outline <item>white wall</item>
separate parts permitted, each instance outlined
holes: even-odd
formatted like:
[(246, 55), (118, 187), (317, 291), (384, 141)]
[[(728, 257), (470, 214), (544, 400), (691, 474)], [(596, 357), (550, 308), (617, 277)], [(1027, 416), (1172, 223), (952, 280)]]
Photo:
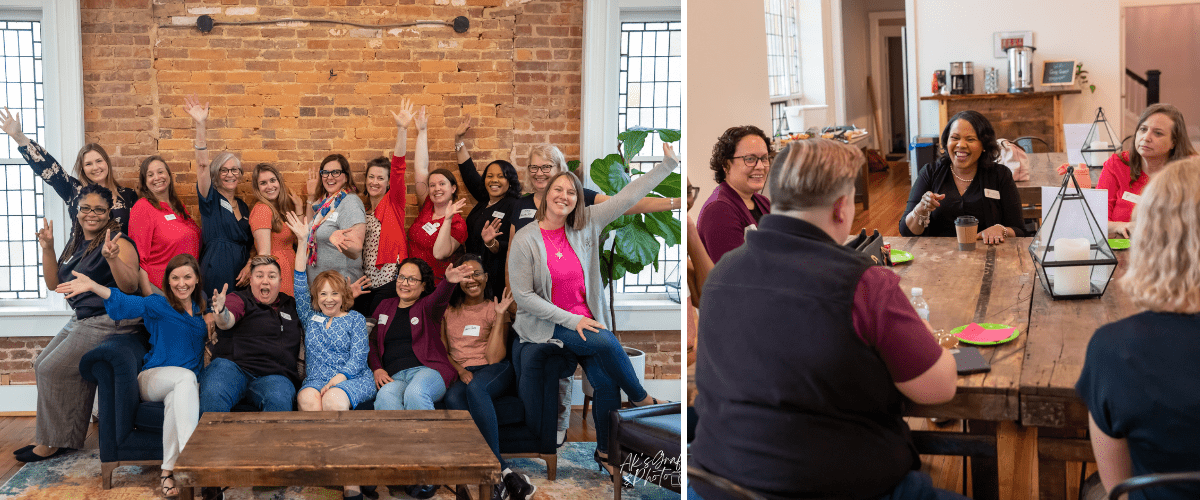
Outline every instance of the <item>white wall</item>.
[(748, 2), (735, 8), (730, 3), (720, 0), (688, 0), (685, 12), (685, 25), (688, 33), (684, 56), (687, 61), (686, 120), (687, 149), (683, 157), (687, 165), (687, 178), (693, 185), (702, 187), (691, 215), (695, 217), (715, 186), (708, 163), (713, 145), (724, 130), (732, 126), (752, 124), (769, 131), (770, 127), (764, 6), (762, 2)]
[[(1162, 70), (1160, 102), (1173, 104), (1181, 111), (1189, 125), (1189, 137), (1194, 141), (1200, 137), (1200, 96), (1195, 91), (1195, 85), (1200, 79), (1200, 67), (1193, 62), (1200, 59), (1200, 34), (1194, 30), (1200, 21), (1200, 4), (1193, 3), (1185, 5), (1145, 6), (1125, 8), (1126, 25), (1125, 67), (1143, 76), (1151, 69)], [(1144, 101), (1133, 106), (1140, 111), (1144, 105)], [(1135, 123), (1128, 123), (1130, 131)]]
[[(882, 11), (904, 11), (904, 0), (861, 0), (861, 1), (842, 1), (842, 29), (844, 58), (846, 123), (870, 130), (872, 134), (878, 134), (873, 125), (870, 95), (866, 84), (867, 76), (871, 74), (870, 46), (870, 35), (868, 13)], [(879, 75), (873, 75), (873, 84), (878, 92), (882, 83)], [(876, 135), (874, 139), (878, 147), (880, 138)]]
[[(990, 67), (998, 68), (1002, 89), (1007, 87), (1007, 60), (993, 57), (993, 33), (1000, 31), (1034, 31), (1035, 56), (1035, 82), (1040, 82), (1042, 60), (1074, 59), (1083, 62), (1091, 83), (1096, 84), (1097, 92), (1066, 96), (1063, 100), (1064, 123), (1091, 123), (1097, 106), (1103, 107), (1110, 120), (1118, 120), (1121, 115), (1121, 84), (1125, 72), (1120, 60), (1120, 20), (1118, 0), (1010, 0), (1002, 2), (972, 2), (968, 4), (953, 0), (906, 0), (910, 34), (915, 32), (915, 80), (919, 96), (930, 95), (929, 83), (935, 69), (948, 70), (950, 61), (973, 61), (976, 74), (975, 89), (982, 92), (983, 72)], [(940, 133), (936, 101), (919, 101), (917, 123), (922, 134)]]

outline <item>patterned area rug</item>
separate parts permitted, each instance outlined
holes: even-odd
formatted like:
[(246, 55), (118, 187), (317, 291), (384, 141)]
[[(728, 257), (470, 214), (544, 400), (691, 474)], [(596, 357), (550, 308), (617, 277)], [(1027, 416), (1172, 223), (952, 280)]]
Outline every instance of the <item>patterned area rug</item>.
[[(0, 500), (52, 500), (67, 499), (112, 500), (161, 499), (159, 492), (159, 468), (131, 466), (117, 468), (113, 475), (113, 489), (101, 489), (100, 466), (97, 450), (85, 450), (49, 460), (25, 465), (0, 489)], [(514, 459), (510, 461), (512, 469), (529, 475), (532, 484), (537, 486), (535, 500), (613, 498), (612, 483), (598, 469), (592, 458), (595, 443), (570, 442), (559, 449), (556, 481), (547, 481), (545, 464), (540, 460)], [(339, 500), (343, 496), (341, 490), (318, 487), (299, 487), (277, 488), (258, 487), (254, 488), (232, 488), (226, 491), (226, 500)], [(679, 499), (681, 494), (639, 481), (634, 488), (622, 491), (622, 499)], [(412, 498), (399, 491), (390, 495), (386, 485), (378, 488), (380, 500)], [(443, 488), (435, 498), (439, 500), (453, 500), (455, 495)], [(670, 464), (671, 469), (678, 470), (677, 464)]]

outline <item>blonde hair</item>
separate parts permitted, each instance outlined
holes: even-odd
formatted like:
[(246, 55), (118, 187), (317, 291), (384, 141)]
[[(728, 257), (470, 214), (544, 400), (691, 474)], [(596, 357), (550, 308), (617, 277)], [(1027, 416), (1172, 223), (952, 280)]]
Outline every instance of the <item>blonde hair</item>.
[(529, 161), (531, 166), (533, 156), (537, 155), (548, 161), (558, 169), (558, 173), (565, 172), (569, 170), (565, 157), (561, 150), (555, 146), (547, 143), (534, 145), (529, 152)]
[(353, 308), (354, 300), (349, 285), (345, 277), (337, 271), (333, 270), (328, 270), (320, 273), (313, 280), (311, 286), (310, 300), (312, 308), (316, 311), (320, 311), (319, 300), (319, 295), (325, 284), (328, 284), (336, 292), (340, 295), (342, 302), (339, 309), (343, 312), (348, 312)]
[(547, 189), (537, 196), (540, 206), (535, 213), (535, 220), (540, 221), (545, 220), (548, 207), (547, 197), (550, 189), (558, 179), (564, 177), (568, 178), (577, 195), (575, 205), (570, 213), (566, 217), (565, 225), (574, 230), (581, 230), (586, 226), (587, 220), (586, 204), (582, 184), (579, 178), (569, 171), (563, 171), (552, 177), (547, 184)]
[(1135, 208), (1136, 224), (1131, 234), (1132, 245), (1129, 257), (1129, 265), (1119, 283), (1137, 305), (1156, 312), (1191, 314), (1200, 313), (1200, 157), (1170, 162), (1151, 180), (1142, 193), (1142, 201)]
[(826, 139), (808, 139), (791, 142), (776, 158), (768, 175), (767, 189), (772, 195), (772, 211), (803, 210), (830, 206), (841, 196), (850, 192), (865, 160), (861, 152), (857, 149), (845, 144)]

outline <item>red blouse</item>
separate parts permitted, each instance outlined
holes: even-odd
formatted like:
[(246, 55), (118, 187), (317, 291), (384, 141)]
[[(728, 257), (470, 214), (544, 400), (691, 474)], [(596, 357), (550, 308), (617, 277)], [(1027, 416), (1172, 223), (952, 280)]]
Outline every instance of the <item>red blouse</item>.
[[(408, 231), (409, 256), (421, 258), (433, 268), (436, 283), (444, 279), (445, 269), (450, 262), (437, 260), (433, 256), (432, 249), (444, 217), (434, 218), (432, 200), (427, 197), (418, 214)], [(454, 214), (452, 218), (451, 237), (461, 245), (467, 240), (467, 228), (464, 219), (458, 214)]]
[(147, 272), (151, 284), (162, 288), (166, 265), (174, 256), (186, 253), (199, 258), (201, 237), (200, 229), (184, 208), (183, 214), (174, 212), (168, 203), (160, 202), (156, 208), (146, 197), (135, 202), (130, 214), (129, 227), (130, 238), (136, 246), (139, 254), (139, 266)]
[(1136, 182), (1130, 182), (1131, 168), (1128, 164), (1129, 160), (1128, 152), (1123, 152), (1113, 155), (1105, 162), (1097, 184), (1097, 189), (1106, 189), (1108, 193), (1108, 220), (1118, 222), (1129, 222), (1134, 208), (1136, 204), (1124, 198), (1127, 192), (1139, 196), (1149, 181), (1149, 176), (1143, 170)]

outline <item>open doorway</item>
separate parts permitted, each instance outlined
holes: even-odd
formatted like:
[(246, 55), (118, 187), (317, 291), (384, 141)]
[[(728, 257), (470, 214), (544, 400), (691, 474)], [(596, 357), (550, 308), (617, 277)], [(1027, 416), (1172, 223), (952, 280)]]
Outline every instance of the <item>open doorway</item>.
[(875, 94), (877, 121), (881, 130), (879, 143), (889, 161), (901, 160), (907, 155), (909, 136), (907, 129), (906, 101), (908, 93), (905, 86), (907, 71), (904, 34), (905, 16), (904, 11), (868, 12), (870, 35), (871, 70), (873, 85), (877, 87), (869, 90)]

